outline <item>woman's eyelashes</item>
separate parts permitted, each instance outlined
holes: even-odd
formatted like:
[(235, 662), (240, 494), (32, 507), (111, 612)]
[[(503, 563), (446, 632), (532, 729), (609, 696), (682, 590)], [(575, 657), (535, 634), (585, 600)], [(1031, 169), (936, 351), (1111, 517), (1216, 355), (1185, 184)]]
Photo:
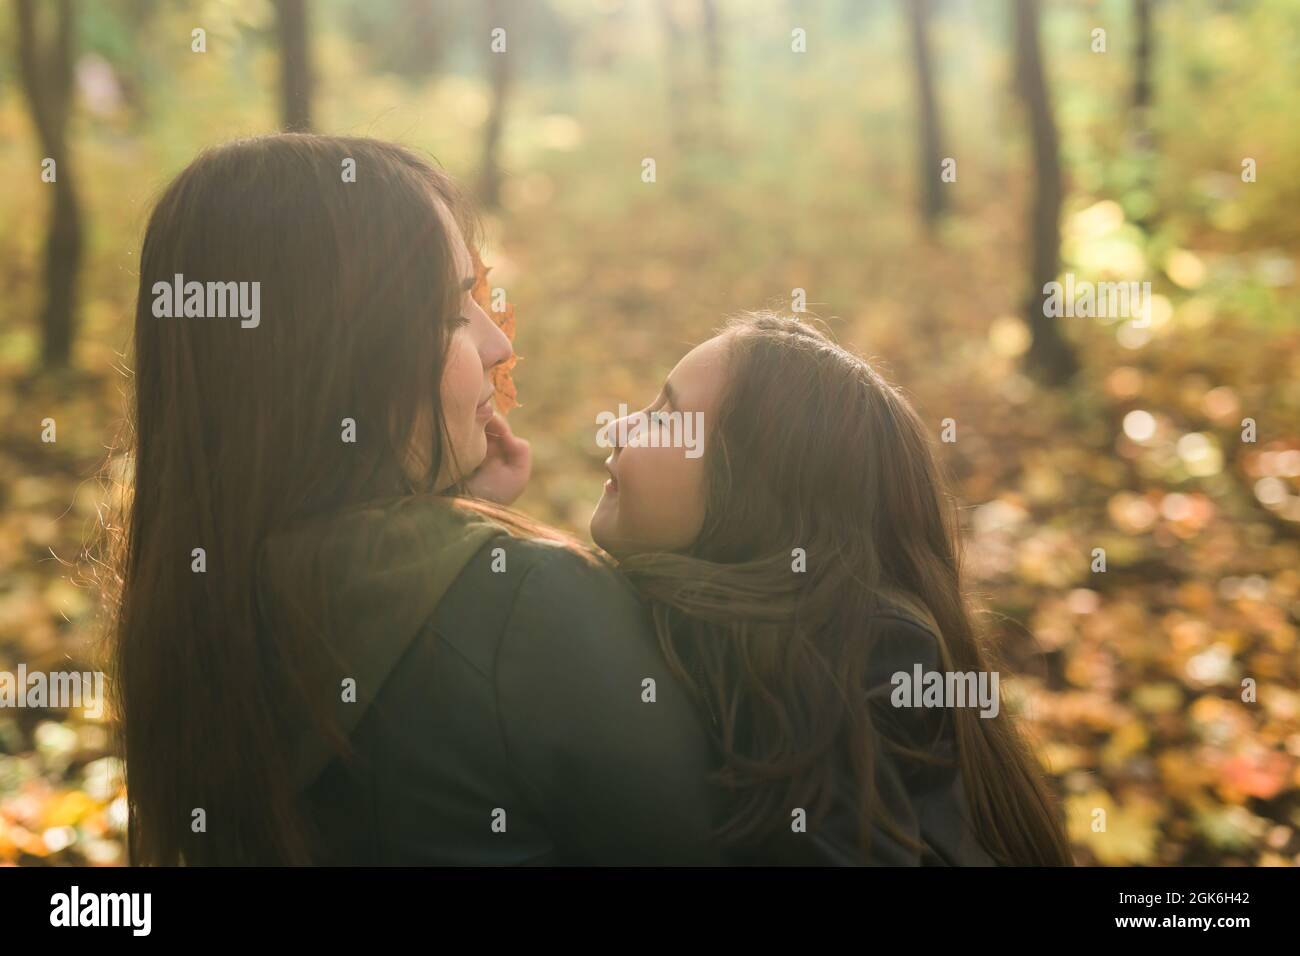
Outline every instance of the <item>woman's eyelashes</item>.
[(467, 291), (463, 297), (462, 301), (461, 312), (453, 322), (454, 328), (462, 328), (471, 324), (476, 306), (471, 294)]

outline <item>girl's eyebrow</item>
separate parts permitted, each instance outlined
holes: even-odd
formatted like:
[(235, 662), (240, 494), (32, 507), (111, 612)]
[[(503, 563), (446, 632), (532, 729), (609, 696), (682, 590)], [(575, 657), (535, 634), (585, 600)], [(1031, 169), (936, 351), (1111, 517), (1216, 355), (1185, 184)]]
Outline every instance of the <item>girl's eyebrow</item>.
[(472, 290), (476, 282), (476, 277), (472, 276), (464, 279), (461, 284), (462, 290), (467, 292)]

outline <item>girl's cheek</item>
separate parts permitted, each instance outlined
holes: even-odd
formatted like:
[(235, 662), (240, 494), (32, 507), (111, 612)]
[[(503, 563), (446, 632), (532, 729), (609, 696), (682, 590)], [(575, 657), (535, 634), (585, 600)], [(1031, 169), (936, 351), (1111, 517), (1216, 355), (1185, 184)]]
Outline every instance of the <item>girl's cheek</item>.
[(638, 522), (644, 531), (664, 548), (675, 548), (682, 545), (684, 536), (688, 534), (696, 508), (692, 462), (684, 459), (681, 449), (666, 447), (644, 449), (637, 463), (640, 467), (634, 477), (633, 493), (630, 499), (637, 513)]

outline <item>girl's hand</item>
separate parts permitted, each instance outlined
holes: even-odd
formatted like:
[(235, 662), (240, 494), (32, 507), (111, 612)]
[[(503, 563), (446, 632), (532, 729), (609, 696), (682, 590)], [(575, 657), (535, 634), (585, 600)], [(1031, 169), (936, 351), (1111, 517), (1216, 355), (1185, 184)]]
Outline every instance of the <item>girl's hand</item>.
[(504, 417), (496, 411), (486, 425), (487, 451), (483, 462), (465, 484), (472, 495), (503, 505), (510, 505), (522, 494), (531, 474), (531, 450), (529, 442), (514, 435)]

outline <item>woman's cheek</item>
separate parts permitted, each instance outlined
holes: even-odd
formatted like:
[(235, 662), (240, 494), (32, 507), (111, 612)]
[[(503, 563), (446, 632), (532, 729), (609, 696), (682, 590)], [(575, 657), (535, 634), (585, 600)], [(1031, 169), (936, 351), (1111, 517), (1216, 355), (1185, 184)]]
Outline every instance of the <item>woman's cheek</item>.
[(471, 471), (481, 463), (483, 453), (482, 440), (476, 442), (473, 426), (478, 397), (482, 390), (482, 369), (472, 342), (462, 330), (458, 330), (451, 340), (444, 372), (441, 393), (444, 415), (448, 431), (447, 441), (451, 445), (457, 460), (465, 472)]
[(472, 390), (476, 399), (477, 391), (471, 367), (472, 346), (461, 330), (453, 336), (449, 350), (443, 380), (442, 399), (449, 418), (454, 415), (457, 422), (461, 421), (468, 406), (472, 406), (474, 402), (468, 400), (467, 391)]

